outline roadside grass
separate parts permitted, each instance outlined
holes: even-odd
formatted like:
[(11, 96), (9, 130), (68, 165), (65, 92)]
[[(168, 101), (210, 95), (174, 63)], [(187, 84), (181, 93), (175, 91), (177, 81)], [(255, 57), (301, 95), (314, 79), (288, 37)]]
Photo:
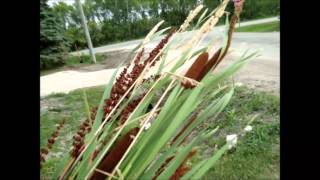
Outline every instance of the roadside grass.
[[(254, 130), (248, 133), (244, 138), (240, 139), (235, 149), (228, 152), (207, 174), (204, 179), (264, 179), (279, 179), (280, 160), (279, 143), (279, 131), (280, 127), (279, 118), (279, 97), (266, 92), (261, 92), (252, 90), (245, 87), (237, 87), (234, 95), (230, 103), (223, 112), (218, 117), (216, 120), (210, 120), (206, 125), (213, 129), (218, 124), (221, 130), (216, 135), (198, 148), (204, 149), (211, 147), (209, 151), (201, 153), (191, 161), (196, 162), (203, 158), (211, 156), (215, 145), (222, 143), (226, 135), (237, 132), (243, 128), (253, 114), (261, 114), (252, 125)], [(77, 130), (80, 123), (86, 117), (85, 112), (85, 108), (82, 95), (82, 90), (77, 90), (67, 94), (60, 93), (50, 95), (41, 99), (40, 132), (40, 144), (43, 148), (51, 133), (55, 130), (55, 126), (63, 117), (67, 118), (65, 127), (61, 129), (61, 134), (48, 155), (48, 159), (41, 171), (41, 175), (42, 179), (49, 177), (53, 171), (54, 166), (62, 156), (62, 154), (68, 152), (72, 142), (72, 137)], [(99, 86), (100, 87), (87, 88), (86, 90), (90, 107), (98, 104), (105, 87)]]
[[(66, 62), (66, 65), (69, 66), (74, 66), (80, 64), (93, 64), (92, 60), (90, 55), (79, 55), (81, 56), (74, 55), (73, 57), (71, 54)], [(97, 63), (99, 63), (105, 59), (106, 57), (106, 55), (104, 54), (95, 54)]]
[(237, 28), (235, 32), (279, 32), (280, 30), (280, 21), (276, 21), (274, 22), (264, 23), (252, 25), (241, 27), (241, 23), (239, 28)]
[[(78, 127), (83, 120), (87, 117), (85, 113), (85, 107), (83, 98), (83, 94), (82, 90), (76, 90), (68, 94), (60, 93), (50, 95), (45, 97), (41, 99), (40, 124), (40, 147), (45, 147), (47, 140), (55, 130), (55, 125), (59, 123), (61, 119), (66, 118), (66, 122), (59, 135), (55, 143), (49, 153), (47, 157), (47, 161), (44, 165), (41, 170), (41, 179), (49, 179), (54, 171), (53, 169), (62, 157), (64, 153), (68, 153), (72, 145), (72, 137), (78, 129)], [(94, 106), (98, 104), (103, 93), (104, 88), (100, 86), (87, 89), (87, 93), (88, 101), (90, 107)]]
[(241, 87), (236, 89), (235, 93), (231, 100), (230, 104), (226, 108), (213, 124), (219, 124), (221, 130), (207, 146), (215, 147), (214, 145), (225, 140), (226, 135), (232, 134), (239, 131), (244, 128), (252, 116), (252, 115), (259, 114), (259, 115), (252, 125), (254, 129), (238, 141), (239, 142), (234, 150), (229, 151), (207, 174), (204, 179), (226, 179), (230, 180), (243, 179), (266, 179), (270, 180), (279, 179), (280, 173), (280, 119), (279, 121), (280, 102), (278, 97), (269, 93), (250, 90), (244, 87)]
[[(40, 70), (40, 76), (47, 75), (56, 72), (60, 71), (64, 68), (74, 68), (85, 65), (92, 64), (93, 64), (92, 60), (90, 55), (79, 55), (81, 56), (74, 55), (70, 55), (66, 58), (65, 62), (66, 63), (62, 66), (49, 69)], [(100, 54), (95, 54), (96, 58), (97, 64), (99, 64), (104, 61), (107, 57), (106, 54), (98, 53)]]

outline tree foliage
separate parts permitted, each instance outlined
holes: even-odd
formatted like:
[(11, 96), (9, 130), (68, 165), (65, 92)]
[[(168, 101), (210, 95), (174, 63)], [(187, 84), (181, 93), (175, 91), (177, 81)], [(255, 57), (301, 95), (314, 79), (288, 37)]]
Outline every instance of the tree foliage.
[[(209, 12), (220, 3), (220, 0), (134, 0), (85, 0), (83, 4), (84, 13), (88, 22), (88, 26), (94, 48), (95, 47), (115, 42), (139, 38), (143, 37), (155, 24), (161, 20), (165, 20), (164, 26), (176, 26), (182, 23), (188, 14), (198, 3), (202, 3), (208, 8)], [(83, 29), (82, 30), (80, 16), (75, 4), (69, 5), (63, 2), (57, 2), (50, 10), (51, 18), (55, 17), (55, 25), (49, 25), (41, 26), (43, 32), (51, 31), (55, 32), (56, 43), (61, 42), (61, 38), (65, 35), (72, 51), (85, 48), (87, 45)], [(279, 11), (280, 0), (265, 0), (261, 1), (253, 0), (246, 0), (245, 6), (242, 15), (241, 20), (246, 20), (278, 15)], [(234, 9), (229, 5), (226, 10), (230, 12)], [(46, 7), (47, 15), (50, 8)]]
[(40, 1), (40, 69), (46, 69), (54, 67), (60, 65), (64, 63), (64, 53), (67, 52), (68, 42), (64, 36), (63, 23), (61, 23), (57, 17), (48, 6), (45, 1)]

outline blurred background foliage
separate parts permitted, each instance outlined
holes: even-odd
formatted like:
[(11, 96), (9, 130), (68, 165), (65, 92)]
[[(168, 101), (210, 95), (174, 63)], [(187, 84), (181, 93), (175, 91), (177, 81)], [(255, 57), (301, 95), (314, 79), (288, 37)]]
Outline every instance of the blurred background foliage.
[[(153, 26), (162, 19), (166, 21), (162, 26), (178, 26), (183, 23), (189, 12), (199, 3), (203, 3), (210, 11), (218, 5), (221, 0), (83, 0), (83, 7), (92, 41), (94, 47), (122, 41), (140, 38), (146, 35)], [(84, 32), (81, 26), (81, 21), (78, 10), (75, 5), (73, 0), (54, 1), (50, 7), (47, 0), (41, 0), (40, 9), (40, 61), (40, 69), (48, 69), (65, 63), (66, 58), (66, 53), (86, 48), (86, 42)], [(280, 0), (265, 0), (261, 1), (253, 0), (246, 0), (244, 9), (241, 16), (241, 21), (274, 16), (279, 15), (280, 4)], [(230, 11), (233, 6), (230, 2), (227, 11)]]

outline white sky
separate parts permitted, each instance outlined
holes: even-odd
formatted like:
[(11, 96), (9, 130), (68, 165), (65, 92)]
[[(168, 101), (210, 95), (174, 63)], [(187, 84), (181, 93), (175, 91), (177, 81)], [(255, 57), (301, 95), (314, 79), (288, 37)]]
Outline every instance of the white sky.
[[(63, 2), (69, 5), (74, 5), (72, 4), (76, 1), (74, 0), (49, 0), (48, 3), (48, 4), (51, 8), (53, 5), (53, 3)], [(85, 0), (80, 0), (81, 3), (85, 2), (83, 1)]]

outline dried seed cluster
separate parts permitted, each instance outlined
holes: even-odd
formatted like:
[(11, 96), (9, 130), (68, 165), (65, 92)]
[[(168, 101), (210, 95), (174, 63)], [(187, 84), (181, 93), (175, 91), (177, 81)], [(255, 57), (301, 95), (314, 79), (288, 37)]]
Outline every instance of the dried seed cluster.
[[(185, 75), (185, 77), (193, 79), (199, 81), (200, 79), (199, 77), (202, 70), (206, 65), (208, 60), (208, 54), (209, 53), (205, 52), (201, 54), (200, 54), (193, 64), (192, 65), (188, 70)], [(185, 82), (182, 83), (182, 84), (186, 89), (195, 87), (191, 82), (187, 81)]]
[[(106, 117), (112, 110), (126, 92), (132, 85), (135, 82), (146, 66), (147, 64), (152, 62), (151, 66), (155, 66), (155, 62), (159, 60), (159, 56), (155, 61), (154, 59), (159, 53), (160, 51), (168, 41), (175, 31), (174, 29), (167, 34), (165, 38), (163, 38), (160, 42), (149, 54), (148, 58), (142, 63), (140, 63), (144, 50), (143, 48), (138, 54), (134, 60), (134, 65), (131, 71), (132, 72), (128, 72), (128, 67), (124, 68), (120, 75), (116, 80), (115, 84), (113, 86), (111, 91), (110, 98), (106, 99), (104, 109), (104, 117)], [(130, 93), (126, 96), (129, 97)]]
[[(238, 21), (239, 17), (240, 12), (241, 13), (243, 2), (242, 0), (236, 0), (235, 3), (235, 13), (231, 18), (229, 25), (228, 38), (226, 47), (224, 51), (222, 53), (222, 48), (220, 48), (208, 61), (208, 55), (206, 52), (199, 55), (196, 61), (194, 62), (185, 75), (187, 77), (200, 81), (211, 69), (214, 70), (222, 60), (225, 56), (230, 46), (233, 33), (235, 29), (235, 26)], [(186, 88), (193, 88), (194, 86), (189, 83), (183, 83), (182, 85)]]
[(141, 82), (145, 83), (154, 82), (161, 76), (159, 75), (152, 75), (148, 78), (142, 80), (144, 81)]
[[(128, 67), (125, 67), (116, 80), (116, 83), (114, 84), (110, 94), (110, 98), (105, 101), (104, 112), (105, 117), (111, 112), (114, 107), (119, 101), (121, 97), (125, 94), (127, 89), (132, 85), (142, 72), (148, 63), (152, 62), (151, 66), (154, 66), (155, 64), (160, 58), (154, 59), (159, 53), (160, 51), (168, 41), (175, 31), (175, 30), (171, 30), (149, 54), (148, 58), (141, 64), (140, 61), (144, 52), (144, 48), (139, 52), (134, 60), (134, 65), (131, 72), (128, 74)], [(128, 104), (122, 112), (121, 112), (119, 124), (123, 124), (127, 120), (129, 116), (134, 110), (146, 94), (144, 93), (135, 100)], [(93, 154), (92, 159), (94, 159), (101, 150), (104, 145), (106, 145), (108, 138), (105, 138), (95, 150)], [(157, 75), (156, 76), (152, 76), (148, 79), (144, 79), (143, 82), (154, 80), (161, 76)]]
[[(164, 46), (168, 41), (175, 31), (175, 30), (171, 30), (149, 54), (148, 58), (141, 64), (140, 61), (144, 52), (144, 48), (139, 52), (134, 60), (134, 65), (131, 72), (128, 74), (128, 67), (125, 67), (116, 80), (115, 84), (114, 84), (110, 94), (110, 98), (105, 101), (104, 112), (105, 117), (111, 112), (114, 107), (119, 101), (121, 97), (125, 94), (127, 89), (131, 87), (131, 85), (135, 82), (146, 66), (147, 64), (152, 62), (151, 66), (154, 66), (155, 64), (160, 58), (154, 59), (159, 53)], [(129, 103), (121, 113), (119, 121), (119, 125), (123, 124), (127, 120), (129, 116), (134, 110), (143, 98), (145, 96), (145, 92), (136, 99)], [(94, 160), (101, 150), (103, 146), (105, 146), (109, 138), (104, 138), (106, 139), (102, 140), (95, 150), (92, 156)], [(157, 75), (156, 76), (152, 76), (148, 79), (144, 79), (143, 82), (154, 80), (161, 76)], [(127, 97), (129, 97), (129, 93), (128, 95)]]
[[(121, 125), (127, 120), (129, 116), (134, 110), (143, 98), (144, 97), (146, 93), (141, 94), (138, 98), (134, 100), (126, 106), (122, 112), (121, 113), (120, 118), (119, 125)], [(107, 137), (102, 140), (101, 140), (99, 144), (96, 148), (92, 156), (93, 161), (102, 149), (107, 143), (109, 139), (109, 137)]]
[(45, 158), (47, 154), (48, 154), (50, 149), (51, 149), (57, 138), (60, 132), (60, 129), (64, 126), (65, 120), (64, 118), (58, 125), (56, 128), (56, 129), (52, 134), (50, 138), (49, 137), (48, 142), (45, 148), (42, 148), (40, 154), (40, 169), (41, 167), (43, 162), (45, 162)]
[(91, 111), (91, 115), (90, 119), (85, 119), (85, 121), (83, 121), (79, 127), (79, 129), (75, 135), (73, 137), (73, 144), (72, 142), (73, 147), (71, 151), (71, 155), (74, 157), (76, 157), (80, 154), (82, 146), (84, 145), (84, 141), (85, 135), (89, 133), (91, 130), (96, 114), (98, 107), (93, 107)]
[(146, 64), (151, 62), (152, 61), (154, 62), (150, 65), (154, 66), (157, 60), (158, 61), (160, 57), (159, 55), (155, 61), (152, 60), (159, 54), (160, 51), (168, 41), (171, 36), (176, 32), (176, 30), (174, 27), (166, 36), (166, 37), (162, 39), (158, 45), (149, 53), (149, 57), (144, 61), (144, 65), (146, 65)]
[(134, 110), (138, 105), (145, 95), (147, 93), (143, 93), (143, 94), (139, 96), (139, 97), (128, 104), (121, 113), (119, 124), (120, 125), (124, 124), (126, 120), (127, 120), (129, 116)]
[(144, 48), (141, 48), (143, 49), (139, 52), (134, 60), (134, 64), (139, 64), (140, 60), (142, 57), (144, 53)]

